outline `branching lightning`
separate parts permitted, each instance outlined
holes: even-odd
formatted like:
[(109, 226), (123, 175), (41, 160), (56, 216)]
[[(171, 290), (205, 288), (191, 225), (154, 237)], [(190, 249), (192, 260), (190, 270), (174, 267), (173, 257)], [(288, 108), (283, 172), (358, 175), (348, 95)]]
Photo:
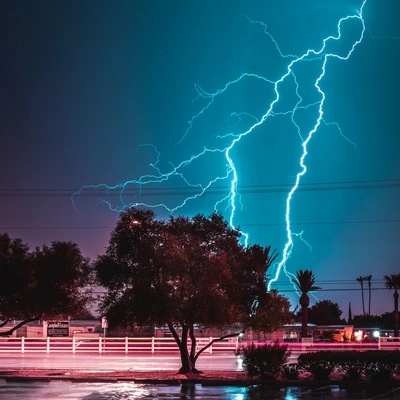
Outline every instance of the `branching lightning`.
[[(287, 270), (286, 265), (293, 251), (293, 236), (297, 237), (311, 247), (303, 238), (301, 233), (292, 232), (290, 216), (293, 198), (302, 178), (307, 173), (306, 160), (308, 152), (308, 145), (321, 125), (333, 126), (343, 138), (355, 146), (344, 134), (337, 122), (328, 122), (324, 120), (324, 106), (326, 95), (320, 85), (325, 75), (329, 60), (334, 58), (344, 61), (348, 60), (363, 39), (366, 30), (363, 15), (363, 10), (367, 0), (364, 0), (356, 13), (342, 18), (338, 21), (336, 34), (323, 39), (319, 49), (309, 49), (301, 55), (284, 54), (273, 36), (268, 32), (267, 27), (263, 22), (253, 20), (246, 16), (250, 23), (260, 25), (264, 28), (264, 32), (273, 43), (280, 57), (287, 61), (286, 67), (279, 79), (275, 80), (268, 79), (258, 74), (250, 73), (243, 73), (238, 78), (228, 82), (222, 88), (210, 93), (203, 89), (199, 84), (194, 85), (198, 96), (192, 101), (201, 100), (205, 105), (189, 119), (187, 128), (175, 146), (182, 145), (190, 134), (193, 127), (202, 116), (209, 111), (217, 97), (228, 91), (235, 85), (248, 80), (256, 80), (273, 92), (273, 97), (262, 116), (251, 115), (245, 112), (232, 112), (231, 116), (237, 122), (231, 128), (214, 135), (216, 144), (211, 147), (206, 147), (176, 165), (169, 164), (171, 169), (164, 173), (159, 166), (161, 154), (152, 144), (146, 144), (156, 155), (154, 162), (150, 164), (152, 173), (121, 183), (110, 185), (104, 183), (84, 186), (72, 195), (72, 202), (76, 209), (76, 198), (87, 190), (103, 190), (107, 193), (116, 191), (119, 195), (120, 204), (116, 206), (99, 195), (99, 201), (107, 205), (111, 210), (119, 212), (130, 207), (162, 208), (171, 213), (175, 213), (190, 202), (206, 194), (216, 183), (229, 182), (229, 188), (225, 196), (216, 201), (214, 209), (218, 211), (222, 207), (229, 215), (228, 220), (231, 227), (235, 229), (235, 213), (238, 207), (243, 207), (238, 189), (239, 177), (238, 169), (234, 161), (233, 151), (245, 136), (249, 135), (269, 118), (288, 116), (297, 131), (301, 144), (301, 155), (299, 161), (300, 170), (295, 177), (295, 181), (287, 196), (285, 204), (286, 242), (284, 246), (280, 262), (275, 265), (274, 276), (269, 280), (268, 289), (277, 281), (282, 271), (291, 279), (293, 275)], [(142, 201), (142, 191), (145, 186), (165, 183), (173, 178), (180, 180), (183, 185), (191, 190), (191, 194), (173, 206), (158, 202)], [(199, 183), (191, 180), (185, 170), (189, 165), (210, 155), (215, 155), (220, 157), (224, 166), (223, 170), (205, 183)], [(302, 63), (319, 64), (319, 69), (311, 90), (317, 90), (319, 100), (306, 104), (300, 94), (299, 83), (296, 74), (296, 67)], [(342, 25), (355, 21), (359, 27), (359, 35), (344, 55), (330, 50), (330, 45), (342, 40)], [(284, 111), (276, 110), (281, 98), (280, 87), (285, 82), (291, 82), (294, 87), (294, 94), (297, 100), (293, 107)], [(296, 122), (296, 112), (307, 109), (316, 109), (316, 116), (312, 129), (307, 132), (302, 132), (300, 127)], [(127, 201), (126, 190), (133, 187), (138, 188), (133, 201)], [(249, 125), (238, 134), (233, 128), (238, 128), (244, 120)], [(244, 233), (244, 245), (248, 244), (248, 234)]]
[[(343, 22), (350, 19), (358, 19), (361, 23), (362, 27), (359, 39), (355, 41), (347, 55), (343, 56), (333, 53), (327, 53), (323, 55), (323, 62), (320, 74), (315, 82), (315, 86), (320, 94), (321, 98), (318, 107), (319, 114), (313, 129), (308, 134), (302, 144), (303, 152), (300, 158), (300, 164), (301, 170), (297, 173), (295, 183), (288, 195), (286, 201), (286, 216), (285, 214), (287, 237), (287, 241), (284, 247), (282, 260), (278, 263), (274, 277), (268, 282), (268, 290), (271, 286), (279, 277), (282, 268), (290, 280), (292, 275), (286, 270), (286, 262), (289, 259), (293, 249), (293, 244), (290, 217), (291, 202), (294, 194), (298, 187), (301, 178), (307, 171), (305, 160), (308, 153), (307, 146), (323, 120), (323, 106), (326, 98), (325, 94), (319, 85), (325, 74), (327, 62), (330, 58), (337, 58), (342, 60), (346, 60), (351, 56), (356, 46), (363, 40), (365, 29), (365, 25), (362, 14), (366, 1), (364, 0), (360, 9), (357, 15), (348, 16), (340, 19), (338, 23), (338, 32), (337, 36), (330, 36), (323, 40), (323, 45), (319, 51), (310, 50), (305, 54), (311, 53), (316, 54), (322, 54), (330, 40), (339, 40), (341, 37), (341, 27)], [(301, 60), (305, 55), (294, 60), (289, 67), (289, 71), (293, 64)]]

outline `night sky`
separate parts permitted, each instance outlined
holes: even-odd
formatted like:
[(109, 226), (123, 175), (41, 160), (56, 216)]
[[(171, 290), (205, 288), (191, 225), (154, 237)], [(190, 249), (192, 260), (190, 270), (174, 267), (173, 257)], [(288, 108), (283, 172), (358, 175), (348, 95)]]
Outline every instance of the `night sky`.
[[(295, 185), (304, 143), (320, 118), (318, 128), (307, 143), (306, 170), (290, 203), (291, 231), (303, 237), (292, 236), (294, 245), (286, 270), (312, 269), (322, 290), (316, 297), (338, 302), (347, 318), (348, 305), (351, 300), (353, 315), (361, 313), (361, 292), (355, 278), (372, 274), (372, 315), (392, 310), (393, 294), (384, 288), (383, 275), (400, 273), (399, 253), (400, 233), (400, 121), (399, 117), (400, 63), (400, 2), (396, 0), (367, 0), (362, 15), (366, 31), (358, 14), (363, 0), (130, 0), (102, 1), (7, 0), (0, 2), (0, 168), (0, 230), (36, 246), (56, 240), (72, 240), (80, 246), (84, 255), (92, 259), (103, 252), (121, 209), (134, 204), (152, 206), (159, 217), (166, 218), (172, 209), (175, 215), (209, 214), (216, 208), (249, 236), (249, 244), (271, 245), (283, 257), (286, 240), (285, 210), (288, 193)], [(287, 66), (310, 49), (321, 50), (324, 38), (338, 35), (338, 20), (350, 15), (355, 17), (342, 22), (340, 40), (327, 40), (325, 50), (294, 63), (291, 74)], [(273, 286), (288, 295), (294, 307), (299, 300), (283, 271)], [(363, 36), (347, 61), (328, 56), (323, 77), (316, 86), (327, 53), (345, 57)], [(237, 172), (237, 190), (232, 203), (229, 190)], [(288, 75), (277, 87), (279, 99), (266, 114), (277, 97), (273, 84)], [(324, 95), (322, 120), (319, 110)]]

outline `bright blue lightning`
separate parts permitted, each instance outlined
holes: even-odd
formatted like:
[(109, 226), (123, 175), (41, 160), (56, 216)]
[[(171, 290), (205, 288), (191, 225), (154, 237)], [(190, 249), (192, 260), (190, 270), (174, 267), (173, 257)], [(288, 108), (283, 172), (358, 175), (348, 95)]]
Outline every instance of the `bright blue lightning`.
[[(243, 207), (238, 189), (239, 179), (238, 169), (235, 163), (233, 152), (243, 138), (249, 135), (268, 119), (288, 116), (296, 129), (301, 143), (301, 155), (299, 161), (300, 170), (295, 177), (295, 183), (287, 195), (285, 206), (286, 243), (283, 249), (281, 261), (276, 265), (274, 277), (269, 281), (268, 289), (277, 281), (282, 269), (291, 280), (292, 274), (285, 268), (293, 250), (293, 236), (296, 236), (312, 249), (299, 233), (292, 232), (290, 218), (292, 201), (301, 179), (308, 172), (305, 162), (308, 151), (308, 145), (321, 125), (334, 126), (345, 139), (355, 146), (344, 134), (337, 122), (326, 122), (323, 117), (326, 95), (320, 85), (325, 75), (328, 61), (333, 58), (344, 61), (349, 59), (357, 46), (362, 41), (366, 30), (363, 15), (363, 10), (367, 0), (364, 0), (359, 11), (338, 20), (336, 36), (329, 36), (323, 39), (319, 50), (309, 49), (301, 55), (284, 54), (264, 23), (252, 20), (246, 16), (250, 23), (262, 25), (264, 32), (273, 43), (281, 58), (288, 61), (283, 74), (275, 81), (253, 73), (243, 73), (237, 78), (227, 83), (220, 89), (212, 93), (206, 91), (198, 84), (194, 85), (198, 96), (192, 101), (201, 99), (206, 104), (188, 120), (187, 128), (176, 145), (181, 145), (190, 134), (195, 123), (211, 109), (216, 98), (229, 90), (233, 86), (248, 80), (258, 80), (260, 84), (272, 90), (273, 98), (262, 115), (257, 116), (244, 112), (233, 112), (230, 116), (236, 119), (236, 124), (214, 136), (216, 143), (213, 147), (206, 147), (175, 165), (170, 162), (168, 172), (162, 172), (160, 165), (160, 152), (151, 144), (146, 145), (155, 152), (156, 158), (150, 165), (152, 173), (116, 185), (101, 184), (84, 186), (72, 195), (72, 201), (75, 208), (76, 198), (85, 191), (105, 190), (106, 194), (117, 192), (120, 202), (117, 207), (109, 201), (100, 197), (100, 201), (108, 206), (111, 210), (119, 212), (130, 207), (162, 208), (173, 214), (189, 203), (208, 193), (216, 184), (228, 181), (230, 186), (225, 194), (215, 202), (214, 209), (218, 210), (223, 207), (229, 214), (229, 225), (235, 229), (235, 214), (238, 207)], [(182, 200), (172, 206), (164, 203), (143, 200), (145, 187), (162, 184), (173, 179), (180, 181), (191, 192)], [(302, 63), (319, 64), (320, 68), (312, 87), (318, 94), (319, 100), (306, 104), (300, 94), (300, 86), (295, 70)], [(224, 166), (221, 171), (203, 184), (190, 179), (186, 169), (192, 164), (210, 156), (220, 157)], [(344, 55), (329, 50), (330, 46), (342, 39), (342, 25), (349, 21), (357, 21), (360, 25), (360, 34)], [(281, 98), (280, 86), (286, 81), (294, 86), (294, 94), (297, 99), (293, 107), (282, 111), (276, 110)], [(296, 119), (297, 111), (315, 108), (316, 116), (313, 127), (309, 132), (303, 133)], [(133, 200), (127, 201), (127, 191), (133, 187), (137, 189)], [(245, 123), (248, 124), (248, 128), (237, 134), (237, 128)], [(244, 233), (244, 245), (248, 245), (248, 235)]]
[(338, 34), (336, 37), (330, 36), (324, 39), (322, 48), (317, 52), (309, 49), (305, 55), (294, 60), (289, 66), (290, 71), (293, 65), (310, 53), (317, 55), (323, 53), (329, 40), (339, 40), (341, 37), (341, 27), (343, 22), (350, 19), (358, 19), (361, 23), (362, 27), (359, 39), (355, 41), (346, 56), (341, 56), (334, 53), (327, 53), (323, 55), (323, 62), (320, 74), (315, 82), (315, 86), (320, 94), (322, 96), (318, 106), (319, 114), (313, 129), (308, 134), (302, 144), (303, 152), (300, 158), (300, 164), (301, 170), (296, 176), (295, 184), (290, 191), (286, 200), (286, 216), (285, 214), (287, 237), (287, 241), (284, 247), (282, 260), (278, 263), (274, 277), (268, 282), (268, 291), (272, 284), (278, 280), (282, 268), (291, 281), (291, 277), (286, 268), (286, 262), (289, 259), (293, 249), (293, 244), (290, 217), (291, 203), (293, 196), (299, 185), (301, 177), (307, 172), (307, 168), (305, 164), (305, 160), (308, 153), (307, 150), (307, 146), (323, 120), (323, 106), (326, 98), (325, 94), (319, 85), (325, 74), (327, 62), (329, 58), (337, 58), (341, 60), (347, 60), (351, 55), (356, 47), (363, 40), (365, 29), (365, 25), (362, 13), (366, 2), (366, 0), (364, 0), (359, 12), (355, 15), (345, 17), (340, 19), (337, 26), (338, 30)]

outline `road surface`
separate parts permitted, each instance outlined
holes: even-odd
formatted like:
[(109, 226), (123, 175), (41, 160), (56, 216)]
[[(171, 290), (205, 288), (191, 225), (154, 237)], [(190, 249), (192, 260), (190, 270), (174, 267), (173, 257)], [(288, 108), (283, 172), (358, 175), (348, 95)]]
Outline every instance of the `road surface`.
[[(95, 370), (130, 370), (134, 371), (179, 370), (180, 366), (180, 357), (178, 352), (152, 354), (146, 353), (133, 353), (128, 355), (120, 354), (106, 354), (80, 353), (76, 354), (66, 353), (52, 353), (48, 354), (44, 353), (0, 353), (0, 373), (2, 369), (29, 368), (38, 369), (72, 369)], [(212, 371), (238, 371), (242, 370), (240, 365), (237, 364), (238, 359), (233, 352), (210, 354), (202, 354), (199, 358), (196, 366), (200, 369)]]

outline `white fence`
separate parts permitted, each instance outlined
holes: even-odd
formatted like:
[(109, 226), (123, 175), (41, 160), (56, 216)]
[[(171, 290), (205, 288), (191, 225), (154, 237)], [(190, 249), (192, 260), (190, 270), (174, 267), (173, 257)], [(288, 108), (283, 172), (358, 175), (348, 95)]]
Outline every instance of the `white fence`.
[[(0, 353), (9, 352), (25, 353), (26, 352), (43, 352), (48, 353), (59, 352), (78, 353), (76, 352), (109, 353), (119, 353), (148, 352), (152, 353), (159, 352), (178, 351), (178, 346), (173, 338), (161, 338), (157, 337), (137, 338), (129, 338), (131, 337), (119, 338), (103, 337), (93, 338), (76, 336), (63, 338), (61, 337), (48, 337), (43, 339), (33, 338), (0, 338)], [(211, 354), (215, 351), (233, 351), (238, 348), (238, 338), (231, 338), (221, 341), (215, 342), (205, 351)], [(200, 338), (196, 347), (196, 351), (210, 343), (214, 338)]]
[[(149, 353), (178, 351), (178, 347), (173, 338), (152, 337), (140, 338), (125, 337), (125, 338), (98, 337), (94, 338), (77, 336), (64, 338), (60, 337), (49, 337), (45, 339), (37, 338), (27, 338), (23, 337), (19, 338), (0, 338), (0, 353), (10, 352), (21, 353), (33, 352), (42, 353), (52, 353), (56, 352), (73, 353), (83, 352), (96, 353), (122, 353), (147, 352)], [(339, 342), (335, 343), (313, 342), (302, 342), (281, 343), (289, 346), (290, 351), (295, 354), (325, 350), (333, 350), (337, 351), (350, 350), (400, 350), (400, 338), (379, 338), (378, 342), (368, 343), (351, 343)], [(205, 351), (208, 353), (234, 351), (239, 347), (251, 344), (246, 342), (239, 342), (237, 338), (231, 338), (216, 342)], [(196, 347), (196, 351), (207, 345), (213, 338), (199, 338)], [(265, 345), (265, 342), (253, 343), (259, 346)]]

